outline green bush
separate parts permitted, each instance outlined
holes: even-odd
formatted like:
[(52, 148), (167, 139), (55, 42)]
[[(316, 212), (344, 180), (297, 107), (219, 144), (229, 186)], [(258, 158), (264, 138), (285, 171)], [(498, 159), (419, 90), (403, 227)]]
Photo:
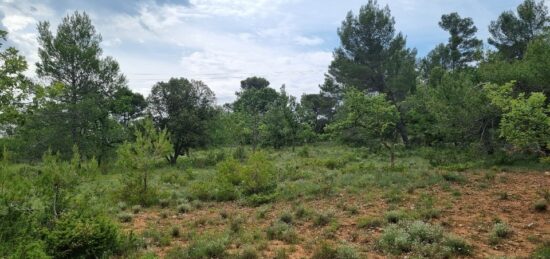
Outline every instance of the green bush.
[(67, 213), (62, 215), (59, 219), (55, 221), (53, 228), (46, 235), (46, 243), (49, 253), (57, 258), (76, 258), (80, 257), (89, 258), (99, 258), (113, 254), (119, 249), (119, 230), (117, 226), (107, 219), (101, 216), (92, 217), (92, 216), (81, 215), (74, 213)]
[(502, 239), (505, 239), (511, 236), (513, 232), (507, 224), (502, 222), (497, 222), (493, 227), (490, 234), (490, 243), (494, 245), (498, 244)]
[(531, 258), (536, 259), (546, 259), (550, 258), (550, 242), (545, 242), (545, 243), (538, 247), (534, 252), (531, 257)]
[(226, 248), (228, 241), (227, 237), (223, 236), (204, 235), (194, 239), (187, 248), (183, 249), (181, 248), (177, 248), (170, 251), (166, 256), (166, 258), (183, 259), (202, 259), (223, 258), (227, 258)]
[(382, 218), (376, 217), (366, 217), (364, 218), (360, 218), (357, 222), (357, 227), (360, 228), (376, 228), (380, 227), (384, 224), (384, 220)]
[(385, 213), (384, 217), (388, 223), (392, 223), (394, 224), (399, 222), (405, 219), (409, 219), (409, 215), (405, 212), (401, 210), (393, 210)]
[(283, 222), (277, 221), (269, 227), (266, 231), (266, 232), (268, 239), (273, 240), (278, 240), (286, 242), (292, 244), (296, 243), (298, 240), (298, 236), (294, 229), (289, 225)]
[(351, 247), (345, 246), (339, 246), (335, 248), (326, 243), (324, 243), (315, 250), (313, 256), (310, 258), (315, 259), (359, 259), (360, 257), (355, 249)]
[(534, 203), (534, 209), (539, 212), (541, 212), (546, 211), (548, 206), (548, 201), (547, 203), (546, 199), (541, 199)]
[(447, 258), (453, 255), (466, 255), (470, 253), (471, 249), (470, 245), (458, 238), (446, 236), (440, 227), (431, 225), (420, 221), (402, 222), (398, 224), (392, 224), (386, 228), (378, 241), (378, 247), (383, 251), (390, 254), (400, 255), (405, 253), (423, 257), (434, 258)]

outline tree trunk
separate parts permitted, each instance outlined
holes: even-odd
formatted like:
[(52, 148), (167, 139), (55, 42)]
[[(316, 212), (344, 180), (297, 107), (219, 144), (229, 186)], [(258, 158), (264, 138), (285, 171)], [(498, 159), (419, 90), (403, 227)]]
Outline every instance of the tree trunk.
[(402, 119), (400, 118), (396, 126), (397, 126), (397, 129), (402, 139), (405, 146), (405, 147), (409, 147), (410, 145), (406, 126)]

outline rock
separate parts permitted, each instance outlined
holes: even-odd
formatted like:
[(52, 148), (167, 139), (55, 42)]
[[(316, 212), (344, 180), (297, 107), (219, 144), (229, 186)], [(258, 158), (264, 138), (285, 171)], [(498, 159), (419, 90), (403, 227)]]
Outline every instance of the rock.
[(544, 173), (546, 176), (550, 176), (550, 172), (548, 171), (547, 171)]
[(528, 224), (527, 227), (528, 228), (534, 228), (532, 227), (536, 224), (532, 222)]

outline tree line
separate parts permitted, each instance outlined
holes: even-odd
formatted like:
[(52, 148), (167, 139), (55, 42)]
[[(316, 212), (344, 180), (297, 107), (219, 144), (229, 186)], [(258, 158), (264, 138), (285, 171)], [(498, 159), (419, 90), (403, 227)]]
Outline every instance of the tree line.
[[(279, 148), (335, 139), (353, 145), (387, 149), (393, 162), (397, 148), (425, 147), (475, 148), (489, 154), (497, 152), (527, 153), (546, 160), (550, 151), (550, 32), (548, 10), (543, 1), (526, 0), (513, 11), (505, 11), (489, 25), (488, 49), (476, 35), (478, 29), (471, 18), (452, 13), (442, 15), (438, 26), (449, 34), (448, 41), (439, 44), (424, 57), (418, 58), (416, 49), (408, 47), (406, 36), (395, 30), (395, 21), (389, 8), (380, 6), (375, 0), (369, 0), (356, 14), (350, 11), (337, 31), (341, 45), (334, 50), (333, 59), (317, 94), (303, 94), (299, 101), (287, 93), (284, 85), (277, 91), (266, 78), (256, 77), (244, 79), (233, 103), (217, 106), (214, 92), (202, 81), (175, 77), (155, 84), (147, 97), (132, 91), (115, 58), (102, 55), (101, 38), (87, 13), (75, 12), (65, 17), (53, 33), (48, 21), (38, 23), (39, 60), (36, 64), (36, 73), (41, 83), (24, 76), (29, 65), (14, 47), (4, 48), (0, 54), (0, 116), (1, 144), (14, 152), (16, 158), (23, 161), (37, 160), (49, 150), (68, 160), (78, 148), (83, 160), (96, 159), (101, 164), (123, 153), (120, 148), (140, 140), (140, 136), (150, 131), (149, 122), (159, 131), (163, 131), (171, 149), (162, 156), (173, 165), (181, 155), (189, 155), (195, 149), (211, 146), (238, 145)], [(0, 35), (5, 42), (8, 33), (0, 30)]]

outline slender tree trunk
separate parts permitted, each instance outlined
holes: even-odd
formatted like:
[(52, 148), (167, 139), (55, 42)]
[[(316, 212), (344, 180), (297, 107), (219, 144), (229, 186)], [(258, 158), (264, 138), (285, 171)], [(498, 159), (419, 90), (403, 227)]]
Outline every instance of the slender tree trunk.
[(405, 146), (408, 147), (410, 146), (408, 135), (407, 128), (405, 124), (401, 118), (400, 119), (397, 124), (397, 129), (402, 139)]

